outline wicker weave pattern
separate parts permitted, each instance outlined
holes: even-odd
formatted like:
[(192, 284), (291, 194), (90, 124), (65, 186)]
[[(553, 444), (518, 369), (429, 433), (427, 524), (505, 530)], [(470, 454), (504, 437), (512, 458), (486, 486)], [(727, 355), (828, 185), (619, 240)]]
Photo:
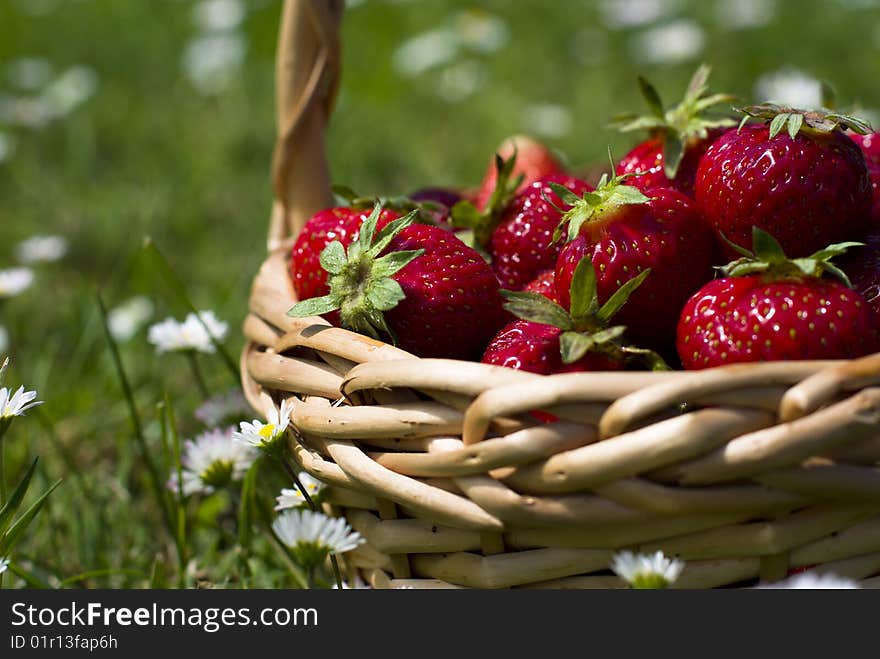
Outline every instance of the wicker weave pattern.
[[(813, 565), (879, 586), (880, 556), (880, 354), (850, 362), (795, 362), (742, 365), (697, 372), (647, 373), (584, 373), (542, 376), (470, 362), (419, 359), (396, 348), (329, 325), (321, 318), (293, 319), (285, 313), (296, 302), (286, 273), (286, 251), (292, 237), (312, 213), (330, 204), (323, 131), (337, 79), (339, 6), (286, 0), (279, 49), (279, 140), (273, 168), (276, 187), (268, 256), (255, 279), (244, 329), (248, 342), (240, 360), (245, 393), (253, 408), (264, 415), (286, 397), (294, 400), (293, 424), (300, 435), (291, 448), (302, 468), (331, 485), (328, 502), (368, 539), (368, 545), (348, 556), (376, 587), (618, 587), (620, 580), (605, 573), (615, 549), (662, 550), (688, 561), (678, 587), (722, 587), (752, 578), (779, 579), (792, 567)], [(556, 415), (558, 423), (540, 423), (532, 413), (537, 410)]]

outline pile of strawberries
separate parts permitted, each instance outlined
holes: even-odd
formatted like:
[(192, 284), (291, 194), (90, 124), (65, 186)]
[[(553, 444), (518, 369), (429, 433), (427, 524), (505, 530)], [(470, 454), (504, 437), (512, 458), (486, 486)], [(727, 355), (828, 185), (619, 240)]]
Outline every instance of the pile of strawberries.
[(540, 373), (631, 369), (706, 368), (730, 363), (794, 359), (849, 359), (880, 351), (880, 135), (856, 118), (828, 110), (801, 110), (769, 104), (742, 107), (740, 120), (711, 114), (713, 107), (733, 101), (727, 94), (707, 95), (708, 67), (698, 68), (681, 103), (666, 109), (652, 85), (640, 80), (651, 114), (619, 118), (621, 130), (648, 130), (649, 138), (638, 144), (593, 185), (565, 169), (550, 150), (533, 140), (521, 136), (505, 141), (494, 156), (479, 188), (471, 193), (429, 188), (405, 198), (367, 200), (341, 189), (348, 202), (313, 215), (297, 239), (290, 256), (290, 276), (299, 301), (289, 313), (297, 317), (322, 315), (334, 324), (392, 343), (418, 356), (474, 360)]

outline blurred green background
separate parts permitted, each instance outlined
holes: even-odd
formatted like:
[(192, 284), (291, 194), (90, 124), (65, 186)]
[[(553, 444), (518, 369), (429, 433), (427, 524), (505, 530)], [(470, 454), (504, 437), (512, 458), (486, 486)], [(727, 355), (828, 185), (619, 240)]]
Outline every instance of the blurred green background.
[[(138, 585), (169, 545), (157, 531), (158, 512), (143, 493), (144, 475), (93, 297), (97, 286), (110, 308), (142, 294), (152, 309), (142, 323), (186, 312), (142, 250), (144, 236), (151, 236), (186, 286), (197, 307), (213, 310), (232, 327), (226, 344), (237, 354), (250, 280), (262, 260), (271, 198), (269, 167), (274, 135), (273, 60), (281, 0), (151, 0), (1, 0), (0, 11), (0, 270), (17, 265), (22, 240), (41, 235), (61, 236), (69, 249), (58, 261), (34, 265), (35, 283), (20, 294), (0, 301), (1, 338), (13, 361), (7, 384), (24, 383), (46, 401), (33, 423), (18, 423), (7, 439), (10, 478), (35, 455), (41, 455), (40, 485), (60, 477), (67, 479), (19, 552), (50, 584), (91, 569), (108, 571), (75, 582), (88, 585)], [(857, 108), (876, 123), (880, 101), (880, 2), (873, 0), (569, 0), (551, 3), (534, 0), (365, 0), (349, 3), (343, 23), (343, 76), (341, 92), (328, 134), (333, 178), (366, 194), (399, 194), (430, 185), (476, 186), (495, 146), (510, 133), (529, 132), (559, 150), (574, 168), (604, 161), (609, 144), (620, 157), (635, 141), (605, 128), (613, 114), (644, 109), (635, 82), (640, 73), (654, 81), (666, 103), (675, 101), (702, 60), (713, 66), (712, 91), (728, 91), (746, 100), (777, 99), (803, 105), (818, 103), (819, 79), (832, 83), (844, 108)], [(171, 391), (184, 437), (197, 430), (190, 413), (198, 401), (187, 372), (173, 357), (155, 355), (142, 330), (119, 340), (151, 441), (156, 441), (155, 404)], [(217, 392), (235, 384), (217, 360), (205, 362), (210, 384)]]

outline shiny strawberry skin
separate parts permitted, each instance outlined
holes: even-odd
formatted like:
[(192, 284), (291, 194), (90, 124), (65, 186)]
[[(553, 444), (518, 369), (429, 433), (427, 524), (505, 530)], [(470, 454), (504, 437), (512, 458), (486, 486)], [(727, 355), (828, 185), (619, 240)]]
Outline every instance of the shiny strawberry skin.
[(558, 301), (555, 283), (555, 268), (549, 268), (543, 271), (523, 288), (523, 291), (538, 293), (557, 303)]
[(615, 169), (617, 175), (634, 174), (641, 172), (646, 172), (630, 179), (626, 182), (644, 191), (656, 187), (672, 187), (693, 198), (695, 187), (696, 172), (700, 160), (709, 147), (724, 131), (723, 129), (714, 129), (709, 131), (705, 139), (695, 139), (688, 146), (682, 158), (675, 176), (671, 181), (664, 172), (663, 139), (659, 136), (652, 137), (638, 144), (620, 160)]
[(392, 240), (384, 253), (424, 249), (424, 253), (392, 276), (400, 285), (406, 297), (384, 315), (388, 325), (397, 337), (399, 347), (421, 357), (477, 360), (490, 339), (507, 320), (507, 315), (503, 308), (497, 278), (479, 253), (466, 245), (449, 232), (433, 226), (415, 224), (406, 228)]
[[(778, 240), (790, 258), (804, 257), (832, 243), (857, 239), (867, 230), (871, 203), (871, 186), (864, 159), (853, 141), (838, 131), (823, 134), (805, 129), (792, 138), (784, 131), (770, 140), (768, 126), (755, 124), (728, 130), (711, 145), (700, 161), (696, 181), (696, 199), (707, 221), (733, 242), (751, 250), (751, 227), (755, 224)], [(728, 245), (723, 250), (731, 259), (738, 256)]]
[(712, 276), (714, 238), (712, 232), (701, 219), (693, 201), (683, 194), (670, 188), (656, 188), (645, 193), (652, 199), (649, 203), (623, 206), (601, 224), (595, 226), (585, 225), (578, 236), (563, 248), (557, 261), (555, 273), (558, 301), (566, 309), (570, 304), (569, 292), (574, 271), (581, 258), (589, 255), (596, 270), (600, 305), (604, 303), (621, 285), (648, 267), (653, 271), (615, 318), (615, 323), (627, 326), (627, 334), (632, 340), (660, 350), (673, 343), (679, 313), (686, 300)]
[(618, 370), (623, 369), (623, 363), (597, 352), (589, 352), (577, 361), (570, 364), (563, 363), (560, 352), (560, 337), (562, 330), (554, 326), (522, 320), (516, 320), (503, 328), (492, 340), (482, 356), (481, 362), (541, 374), (548, 374), (570, 372)]
[(868, 170), (872, 188), (872, 198), (871, 217), (875, 226), (880, 226), (880, 133), (869, 133), (865, 135), (850, 134), (851, 139), (859, 146), (865, 158), (866, 165)]
[[(354, 209), (347, 207), (337, 207), (319, 211), (308, 220), (293, 245), (290, 256), (289, 273), (296, 296), (300, 301), (329, 294), (327, 279), (328, 273), (320, 266), (320, 255), (324, 248), (336, 239), (346, 247), (357, 239), (359, 229), (364, 220), (369, 216), (372, 209)], [(381, 214), (377, 226), (378, 231), (389, 222), (399, 217), (399, 213), (386, 208)]]
[(580, 197), (593, 189), (588, 183), (576, 178), (557, 174), (543, 177), (534, 182), (513, 199), (506, 209), (500, 222), (493, 232), (489, 247), (493, 267), (503, 288), (510, 290), (520, 290), (543, 270), (554, 267), (560, 250), (560, 244), (553, 244), (553, 234), (563, 215), (542, 197), (546, 194), (559, 208), (568, 209), (547, 184), (553, 182), (564, 186)]
[(677, 347), (684, 369), (702, 369), (732, 363), (785, 360), (852, 359), (880, 350), (880, 330), (875, 316), (860, 294), (836, 280), (818, 279), (768, 281), (761, 275), (715, 279), (690, 298), (682, 311), (677, 332)]
[[(564, 174), (564, 168), (560, 162), (546, 146), (530, 138), (523, 136), (516, 136), (507, 140), (500, 145), (496, 153), (504, 159), (509, 159), (514, 153), (514, 143), (516, 147), (516, 160), (512, 174), (513, 179), (522, 173), (523, 179), (516, 192), (524, 190), (530, 183), (545, 176), (556, 174)], [(480, 186), (474, 199), (474, 205), (480, 210), (485, 210), (486, 205), (494, 190), (497, 182), (497, 172), (494, 154), (489, 162)]]

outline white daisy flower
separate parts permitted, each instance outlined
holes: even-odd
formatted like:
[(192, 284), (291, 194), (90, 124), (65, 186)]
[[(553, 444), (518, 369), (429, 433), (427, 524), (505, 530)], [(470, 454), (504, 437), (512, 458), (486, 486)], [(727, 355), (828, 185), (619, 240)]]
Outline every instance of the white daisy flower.
[(300, 564), (306, 567), (313, 567), (319, 564), (331, 553), (340, 554), (353, 550), (365, 542), (360, 533), (354, 532), (344, 518), (330, 518), (322, 513), (309, 510), (294, 510), (282, 512), (272, 525), (273, 530), (281, 542), (289, 547)]
[(9, 559), (5, 558), (0, 558), (0, 574), (1, 574), (6, 571), (8, 567), (10, 562)]
[(34, 271), (26, 267), (17, 267), (0, 271), (0, 299), (12, 297), (19, 294), (26, 289), (33, 283), (34, 277)]
[(401, 74), (408, 77), (414, 77), (422, 74), (433, 68), (449, 63), (458, 55), (460, 42), (458, 36), (452, 28), (444, 27), (419, 34), (410, 38), (401, 44), (393, 55), (393, 63), (396, 70)]
[(822, 103), (821, 83), (816, 79), (795, 68), (787, 67), (763, 75), (758, 78), (755, 85), (754, 94), (759, 101), (768, 101), (799, 108), (813, 108), (820, 107)]
[(681, 19), (651, 28), (636, 36), (632, 42), (636, 57), (645, 62), (657, 64), (668, 64), (677, 63), (689, 60), (695, 57), (702, 51), (705, 44), (705, 33), (698, 23), (690, 19)]
[(681, 3), (675, 0), (603, 0), (599, 7), (602, 22), (605, 26), (615, 29), (635, 28), (653, 23), (673, 13)]
[(41, 96), (51, 118), (56, 119), (65, 117), (77, 107), (93, 96), (98, 87), (98, 76), (94, 70), (85, 66), (75, 66), (66, 70), (57, 78), (47, 85)]
[(131, 339), (152, 316), (154, 311), (154, 306), (151, 300), (145, 296), (134, 296), (109, 312), (107, 320), (111, 335), (120, 343)]
[(46, 235), (44, 236), (34, 236), (19, 243), (16, 248), (16, 256), (21, 263), (28, 264), (43, 262), (53, 262), (62, 258), (68, 252), (68, 245), (66, 239), (61, 236), (53, 235)]
[(264, 424), (259, 420), (240, 423), (240, 430), (234, 433), (235, 440), (251, 447), (265, 451), (274, 451), (282, 441), (290, 422), (290, 416), (293, 410), (293, 399), (285, 399), (281, 405), (280, 411), (273, 408), (269, 413), (268, 423)]
[[(289, 509), (297, 508), (306, 503), (305, 498), (298, 487), (282, 489), (280, 495), (276, 497), (277, 504), (274, 509), (278, 511)], [(311, 498), (315, 498), (325, 487), (325, 483), (315, 478), (306, 472), (299, 472), (298, 479)]]
[[(198, 493), (209, 494), (233, 482), (241, 480), (259, 455), (254, 449), (233, 440), (232, 436), (233, 428), (217, 429), (208, 431), (184, 443), (181, 459), (182, 473), (182, 488), (184, 496)], [(177, 474), (173, 473), (167, 485), (173, 492), (178, 489)]]
[(186, 74), (196, 89), (202, 94), (209, 95), (222, 92), (232, 83), (238, 73), (245, 56), (247, 45), (243, 36), (236, 32), (212, 33), (191, 40), (183, 56), (183, 67)]
[(11, 389), (4, 387), (0, 388), (0, 420), (10, 419), (15, 416), (21, 416), (28, 410), (43, 403), (44, 402), (35, 400), (37, 396), (37, 391), (25, 391), (22, 385), (13, 394)]
[(854, 580), (828, 573), (818, 573), (813, 571), (809, 571), (794, 575), (785, 580), (768, 584), (762, 584), (757, 588), (768, 589), (859, 589), (862, 587)]
[(241, 390), (236, 388), (230, 390), (226, 393), (213, 396), (207, 400), (195, 410), (194, 417), (208, 427), (215, 427), (239, 422), (241, 418), (248, 416), (252, 412)]
[(662, 551), (658, 551), (651, 555), (645, 554), (635, 554), (629, 551), (624, 551), (615, 554), (611, 568), (616, 574), (634, 588), (645, 589), (656, 588), (665, 588), (675, 582), (684, 567), (684, 562), (667, 558)]
[(562, 137), (570, 133), (574, 125), (574, 120), (571, 112), (566, 106), (550, 103), (527, 106), (524, 111), (524, 121), (529, 132), (546, 137), (554, 138)]
[(183, 324), (171, 317), (149, 328), (148, 341), (156, 346), (158, 352), (183, 351), (191, 350), (208, 353), (213, 353), (215, 349), (210, 336), (219, 341), (225, 337), (228, 327), (227, 323), (218, 320), (212, 311), (201, 311), (198, 316), (192, 313), (188, 314)]
[(762, 27), (768, 24), (774, 17), (776, 8), (774, 0), (717, 0), (716, 11), (718, 23), (726, 29), (744, 29)]
[(193, 9), (194, 20), (199, 29), (209, 32), (231, 30), (237, 28), (243, 20), (245, 15), (245, 8), (240, 0), (204, 0), (196, 5)]

